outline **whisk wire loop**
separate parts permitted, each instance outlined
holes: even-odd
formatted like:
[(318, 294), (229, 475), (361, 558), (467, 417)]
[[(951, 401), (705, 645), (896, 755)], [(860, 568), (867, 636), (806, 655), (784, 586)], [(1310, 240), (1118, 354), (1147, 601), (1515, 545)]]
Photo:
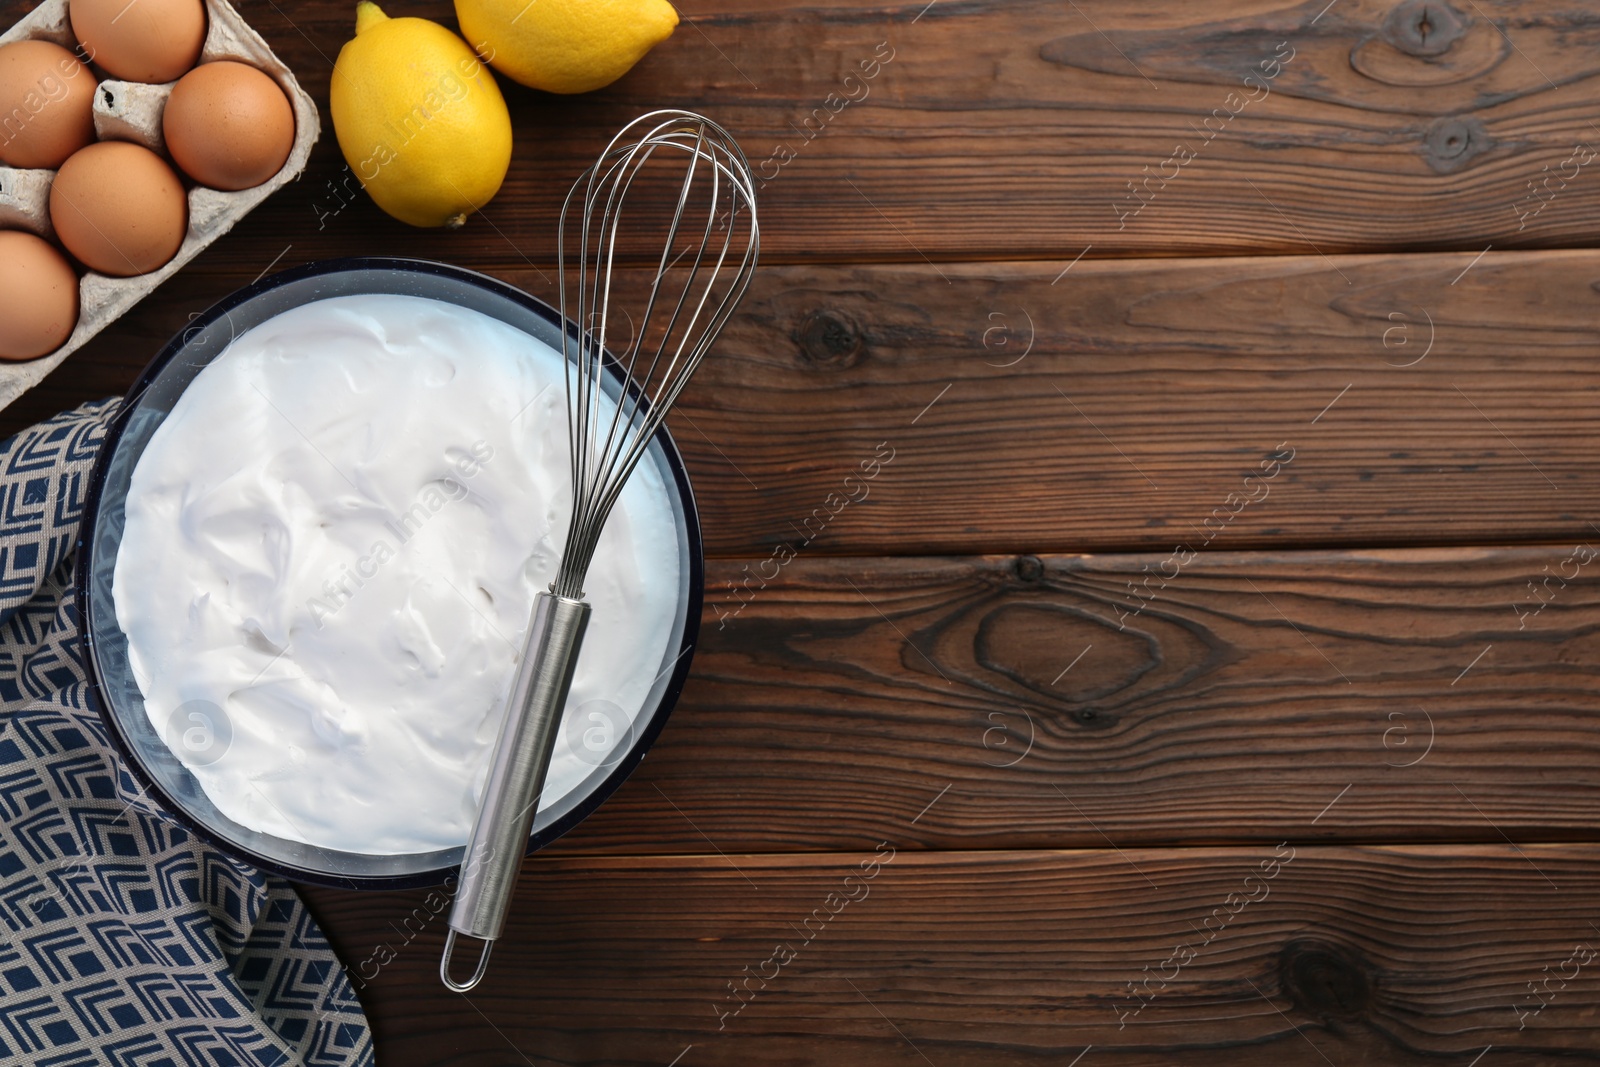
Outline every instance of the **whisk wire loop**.
[[(754, 186), (747, 158), (732, 137), (715, 122), (693, 113), (667, 110), (648, 113), (619, 131), (593, 166), (575, 182), (563, 205), (558, 240), (561, 305), (568, 310), (569, 274), (576, 297), (575, 336), (564, 337), (574, 504), (560, 567), (552, 592), (581, 598), (583, 582), (604, 522), (654, 434), (746, 291), (760, 250)], [(638, 179), (655, 160), (677, 156), (682, 167), (674, 207), (640, 318), (619, 354), (610, 354), (613, 290), (625, 204)], [(607, 390), (606, 362), (616, 361), (630, 385), (611, 398)], [(575, 269), (568, 271), (567, 231), (574, 220), (579, 231)], [(692, 204), (705, 208), (704, 220), (690, 213)]]

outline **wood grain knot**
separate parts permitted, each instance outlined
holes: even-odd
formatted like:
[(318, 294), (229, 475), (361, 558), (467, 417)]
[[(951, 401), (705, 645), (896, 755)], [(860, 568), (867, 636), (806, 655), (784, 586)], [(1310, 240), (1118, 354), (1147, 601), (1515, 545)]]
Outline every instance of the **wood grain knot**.
[(1046, 573), (1043, 563), (1034, 555), (1022, 555), (1016, 560), (1015, 569), (1017, 578), (1024, 583), (1035, 584), (1041, 581)]
[(1351, 68), (1380, 84), (1397, 87), (1418, 88), (1471, 83), (1503, 63), (1511, 53), (1511, 41), (1489, 18), (1469, 19), (1441, 0), (1407, 0), (1392, 10), (1374, 34), (1361, 41), (1350, 53)]
[(1390, 12), (1383, 25), (1380, 35), (1392, 46), (1410, 55), (1419, 57), (1438, 56), (1449, 50), (1465, 33), (1465, 19), (1446, 3), (1436, 0), (1405, 0)]
[(1297, 940), (1286, 944), (1279, 954), (1279, 985), (1301, 1010), (1325, 1019), (1352, 1019), (1364, 1013), (1370, 1005), (1373, 983), (1369, 978), (1370, 965), (1346, 948), (1318, 940)]
[(1489, 150), (1491, 143), (1487, 130), (1479, 120), (1472, 118), (1445, 117), (1433, 122), (1424, 135), (1423, 156), (1436, 172), (1447, 173), (1459, 170), (1475, 157)]
[(855, 365), (865, 355), (866, 345), (861, 329), (851, 317), (844, 313), (828, 309), (814, 310), (804, 318), (793, 336), (803, 361), (816, 367), (843, 368)]
[(1026, 601), (1019, 599), (999, 603), (983, 611), (971, 639), (977, 665), (1005, 678), (1041, 699), (1041, 707), (1067, 711), (1072, 723), (1087, 729), (1110, 730), (1121, 720), (1115, 705), (1136, 688), (1144, 677), (1162, 666), (1160, 647), (1151, 636), (1131, 628), (1120, 630), (1091, 607), (1065, 603)]

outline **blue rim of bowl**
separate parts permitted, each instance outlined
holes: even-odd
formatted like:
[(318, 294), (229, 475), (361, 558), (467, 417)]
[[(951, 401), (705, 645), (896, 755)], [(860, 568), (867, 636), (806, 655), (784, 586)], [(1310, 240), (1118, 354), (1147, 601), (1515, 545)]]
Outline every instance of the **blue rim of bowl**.
[[(437, 261), (390, 257), (347, 257), (310, 263), (265, 277), (224, 297), (174, 335), (138, 376), (106, 431), (90, 479), (76, 545), (77, 556), (74, 591), (81, 624), (76, 643), (85, 668), (87, 701), (106, 726), (123, 764), (145, 793), (154, 796), (168, 815), (221, 851), (294, 881), (359, 890), (395, 890), (439, 885), (460, 869), (458, 864), (397, 876), (341, 875), (295, 867), (261, 855), (216, 833), (189, 815), (146, 768), (104, 695), (100, 667), (90, 632), (90, 584), (93, 573), (91, 544), (100, 510), (108, 468), (139, 397), (201, 329), (263, 293), (308, 278), (356, 270), (388, 270), (442, 276), (484, 288), (538, 315), (555, 328), (575, 337), (579, 328), (546, 302), (492, 276)], [(613, 765), (610, 773), (565, 815), (531, 834), (525, 855), (554, 842), (593, 813), (627, 779), (649, 751), (676, 706), (692, 662), (703, 610), (704, 556), (698, 510), (684, 462), (665, 423), (656, 434), (681, 499), (687, 537), (690, 570), (680, 652), (655, 711), (624, 756)], [(637, 384), (625, 378), (615, 359), (607, 352), (606, 369), (621, 380), (632, 395), (638, 395)]]

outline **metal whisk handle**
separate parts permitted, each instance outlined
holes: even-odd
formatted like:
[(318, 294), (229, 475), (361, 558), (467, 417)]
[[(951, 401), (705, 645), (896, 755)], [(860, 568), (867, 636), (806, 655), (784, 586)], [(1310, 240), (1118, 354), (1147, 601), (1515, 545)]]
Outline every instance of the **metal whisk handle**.
[[(537, 594), (524, 655), (517, 669), (478, 816), (463, 854), (459, 885), (449, 918), (449, 930), (440, 970), (443, 983), (457, 993), (472, 989), (484, 975), (492, 942), (500, 936), (536, 812), (591, 609), (585, 601), (543, 592)], [(475, 974), (465, 983), (457, 983), (448, 973), (457, 934), (485, 940)]]

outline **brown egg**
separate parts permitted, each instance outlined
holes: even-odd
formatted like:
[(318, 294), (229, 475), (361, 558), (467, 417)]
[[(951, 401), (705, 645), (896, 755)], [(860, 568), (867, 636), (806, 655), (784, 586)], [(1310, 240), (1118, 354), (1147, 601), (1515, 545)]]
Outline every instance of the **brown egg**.
[(163, 134), (167, 148), (177, 165), (195, 181), (218, 190), (235, 191), (256, 187), (274, 176), (286, 162), (294, 142), (295, 126), (293, 110), (284, 92), (272, 78), (252, 66), (232, 61), (204, 63), (187, 74), (176, 84), (164, 109)]
[(69, 0), (68, 10), (72, 29), (87, 58), (118, 79), (157, 84), (176, 80), (198, 62), (205, 37), (206, 15), (203, 0)]
[(176, 174), (162, 159), (144, 147), (127, 142), (105, 141), (84, 148), (63, 163), (51, 186), (50, 216), (58, 238), (70, 253), (91, 269), (112, 276), (131, 276), (156, 270), (174, 257), (182, 243), (187, 229), (187, 198)]
[(22, 40), (0, 46), (0, 163), (19, 168), (55, 169), (69, 156), (95, 139), (92, 112), (96, 79), (70, 51), (46, 40)]
[(73, 332), (79, 316), (79, 280), (63, 255), (49, 243), (32, 234), (18, 231), (0, 231), (0, 359), (15, 361), (34, 359), (57, 350)]

